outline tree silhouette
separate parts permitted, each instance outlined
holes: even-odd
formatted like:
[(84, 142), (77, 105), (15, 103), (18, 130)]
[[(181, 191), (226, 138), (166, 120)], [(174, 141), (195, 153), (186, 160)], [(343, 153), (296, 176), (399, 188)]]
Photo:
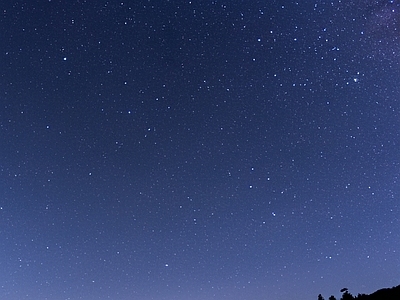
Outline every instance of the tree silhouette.
[(347, 289), (346, 288), (341, 298), (341, 300), (354, 300), (354, 297), (349, 293)]
[(359, 293), (355, 299), (360, 300), (367, 300), (369, 296), (365, 294), (361, 294)]
[[(340, 300), (400, 300), (400, 285), (390, 288), (385, 288), (378, 290), (373, 293), (368, 295), (364, 294), (359, 294), (356, 296), (351, 295), (346, 287), (340, 290), (343, 294)], [(320, 293), (318, 296), (318, 300), (324, 300), (323, 296)], [(329, 297), (329, 300), (336, 300), (336, 299), (333, 295)]]

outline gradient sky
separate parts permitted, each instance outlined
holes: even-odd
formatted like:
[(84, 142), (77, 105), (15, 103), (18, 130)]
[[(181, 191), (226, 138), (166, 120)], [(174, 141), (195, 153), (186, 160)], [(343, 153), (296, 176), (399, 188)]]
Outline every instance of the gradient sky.
[(400, 284), (400, 1), (206, 1), (154, 0), (120, 1), (2, 0), (1, 4), (0, 39), (0, 298), (10, 300), (32, 299), (211, 300), (259, 300), (316, 299), (318, 294), (340, 296), (339, 289), (346, 287), (353, 293), (370, 293), (377, 289)]

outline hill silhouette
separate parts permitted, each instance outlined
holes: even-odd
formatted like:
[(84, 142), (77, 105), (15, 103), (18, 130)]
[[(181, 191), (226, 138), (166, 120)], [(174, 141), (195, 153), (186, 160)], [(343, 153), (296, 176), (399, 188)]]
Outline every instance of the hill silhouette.
[[(341, 289), (342, 295), (343, 296), (339, 299), (342, 300), (400, 300), (400, 285), (398, 285), (398, 286), (390, 288), (386, 288), (380, 289), (368, 295), (366, 294), (358, 294), (357, 296), (353, 296), (348, 290), (349, 289), (345, 288)], [(322, 294), (318, 295), (318, 300), (324, 300)], [(335, 296), (331, 296), (327, 299), (332, 300), (336, 300)]]

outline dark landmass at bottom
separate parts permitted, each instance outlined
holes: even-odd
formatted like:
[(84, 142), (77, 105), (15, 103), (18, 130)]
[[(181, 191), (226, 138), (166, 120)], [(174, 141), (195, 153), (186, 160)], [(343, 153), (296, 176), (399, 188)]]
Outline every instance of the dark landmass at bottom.
[[(339, 299), (342, 300), (396, 300), (400, 300), (400, 285), (398, 285), (398, 286), (390, 288), (385, 288), (378, 290), (373, 293), (368, 295), (366, 294), (358, 294), (357, 296), (353, 296), (348, 290), (349, 289), (345, 288), (341, 289), (342, 295), (343, 296)], [(320, 293), (318, 296), (318, 300), (324, 300), (323, 296)], [(332, 300), (336, 300), (335, 296), (331, 296), (327, 299)]]

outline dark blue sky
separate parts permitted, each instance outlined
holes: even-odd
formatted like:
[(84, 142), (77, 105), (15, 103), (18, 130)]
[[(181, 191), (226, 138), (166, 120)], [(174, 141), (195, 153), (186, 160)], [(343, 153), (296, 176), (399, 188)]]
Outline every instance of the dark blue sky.
[(287, 3), (283, 1), (177, 1), (159, 0), (137, 1), (7, 1), (1, 3), (0, 37), (0, 298), (10, 300), (25, 299), (246, 300), (315, 299), (320, 292), (327, 298), (345, 286), (353, 293), (367, 293), (400, 284), (400, 185), (400, 103), (400, 4), (396, 1), (306, 1)]

